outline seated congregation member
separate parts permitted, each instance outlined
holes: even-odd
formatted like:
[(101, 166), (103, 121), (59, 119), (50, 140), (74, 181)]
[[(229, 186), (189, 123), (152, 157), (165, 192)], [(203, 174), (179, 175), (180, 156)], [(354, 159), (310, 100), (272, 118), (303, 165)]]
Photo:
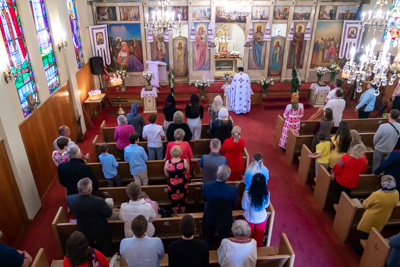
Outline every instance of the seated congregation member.
[(175, 100), (174, 97), (170, 94), (171, 95), (168, 95), (166, 99), (166, 104), (164, 108), (163, 106), (163, 112), (165, 119), (163, 125), (163, 129), (165, 133), (166, 133), (170, 124), (173, 123), (173, 117), (176, 111), (180, 111), (176, 108)]
[(210, 134), (212, 138), (216, 138), (220, 140), (222, 145), (224, 143), (225, 139), (230, 138), (232, 134), (231, 133), (231, 132), (233, 128), (233, 124), (231, 120), (229, 118), (229, 114), (228, 109), (223, 107), (219, 110), (218, 115), (218, 119), (213, 122)]
[(108, 187), (119, 186), (121, 186), (121, 179), (117, 172), (118, 163), (115, 158), (112, 154), (108, 153), (108, 147), (107, 143), (102, 143), (100, 146), (100, 150), (101, 154), (99, 156), (99, 161), (101, 162), (102, 166), (103, 175), (107, 180)]
[(217, 171), (219, 166), (228, 164), (227, 159), (223, 156), (219, 154), (219, 152), (221, 148), (221, 143), (219, 139), (214, 138), (210, 142), (210, 154), (206, 155), (202, 155), (199, 166), (201, 171), (203, 174), (203, 183), (211, 182), (215, 182), (217, 178)]
[(224, 238), (221, 243), (220, 247), (218, 249), (218, 257), (219, 263), (221, 267), (252, 267), (256, 266), (257, 258), (257, 241), (249, 237), (251, 232), (250, 226), (248, 224), (245, 220), (238, 220), (233, 223), (232, 228), (232, 232), (235, 237), (228, 238)]
[(400, 190), (400, 151), (395, 151), (390, 154), (389, 158), (382, 163), (381, 163), (377, 169), (375, 169), (374, 174), (378, 175), (382, 173), (382, 172), (386, 175), (390, 175), (394, 177), (396, 181), (396, 188), (399, 192)]
[(189, 142), (185, 141), (184, 142), (185, 133), (182, 129), (179, 129), (175, 130), (174, 135), (175, 141), (169, 142), (167, 146), (166, 151), (165, 160), (168, 160), (173, 158), (171, 155), (171, 151), (173, 147), (177, 145), (180, 146), (182, 153), (180, 157), (180, 159), (186, 160), (188, 167), (186, 170), (186, 178), (189, 178), (190, 170), (190, 162), (193, 157), (192, 151)]
[(193, 235), (195, 228), (195, 222), (192, 215), (188, 214), (183, 216), (179, 223), (180, 230), (182, 234), (182, 238), (179, 240), (171, 242), (168, 247), (168, 266), (173, 267), (204, 267), (209, 266), (209, 251), (208, 247), (207, 242), (201, 239), (195, 239)]
[(332, 109), (333, 115), (334, 126), (331, 133), (335, 133), (337, 130), (339, 126), (339, 124), (342, 120), (343, 112), (345, 108), (346, 104), (346, 101), (342, 98), (344, 93), (342, 89), (340, 88), (335, 91), (334, 98), (333, 98), (328, 101), (327, 102), (323, 109), (324, 111), (328, 108)]
[(182, 153), (182, 148), (178, 145), (174, 145), (170, 151), (171, 158), (165, 161), (164, 172), (167, 177), (168, 191), (171, 201), (172, 213), (177, 214), (179, 209), (179, 213), (184, 213), (186, 206), (188, 194), (188, 179), (186, 173), (189, 167), (186, 159), (181, 159)]
[(133, 235), (131, 228), (131, 224), (133, 219), (139, 215), (143, 215), (149, 223), (148, 226), (147, 235), (151, 237), (154, 235), (155, 229), (152, 223), (156, 217), (156, 215), (150, 203), (146, 203), (144, 199), (140, 197), (141, 191), (141, 186), (134, 182), (132, 182), (126, 186), (126, 192), (130, 200), (126, 203), (122, 203), (121, 206), (119, 215), (120, 219), (124, 221), (124, 227), (125, 237), (132, 237)]
[(116, 142), (116, 146), (120, 156), (120, 159), (123, 160), (124, 158), (124, 150), (129, 144), (129, 138), (130, 134), (135, 133), (133, 126), (128, 124), (127, 118), (123, 115), (119, 115), (117, 119), (118, 123), (118, 125), (115, 129), (114, 135), (114, 139)]
[(371, 111), (373, 111), (374, 107), (375, 107), (376, 97), (375, 92), (377, 88), (377, 86), (370, 83), (369, 84), (368, 82), (367, 89), (361, 96), (358, 104), (355, 109), (355, 111), (358, 111), (358, 118), (368, 118)]
[(147, 147), (149, 155), (149, 160), (162, 160), (163, 158), (163, 146), (162, 139), (165, 139), (165, 135), (164, 131), (161, 126), (156, 124), (157, 115), (155, 114), (150, 114), (148, 119), (150, 123), (150, 124), (144, 126), (142, 135), (144, 140), (148, 140)]
[(170, 141), (175, 141), (174, 134), (175, 130), (180, 129), (182, 129), (185, 133), (183, 141), (190, 141), (190, 140), (192, 137), (192, 133), (188, 125), (189, 124), (187, 124), (183, 122), (184, 118), (184, 116), (182, 112), (181, 111), (177, 111), (173, 116), (173, 123), (172, 123), (168, 126), (167, 135), (167, 139)]
[(344, 191), (350, 196), (350, 190), (355, 188), (358, 184), (359, 180), (359, 175), (366, 173), (368, 161), (365, 155), (366, 148), (362, 142), (358, 141), (352, 141), (350, 145), (350, 149), (349, 154), (344, 155), (340, 159), (336, 164), (333, 169), (333, 176), (334, 186), (336, 197), (336, 203), (338, 203), (340, 198), (341, 192)]
[(61, 163), (69, 161), (69, 159), (68, 155), (66, 151), (69, 143), (69, 139), (65, 137), (61, 137), (57, 139), (57, 146), (59, 149), (53, 151), (52, 153), (52, 157), (53, 161), (57, 167)]
[(263, 158), (261, 154), (256, 152), (253, 156), (252, 161), (248, 168), (247, 168), (244, 176), (245, 190), (246, 191), (248, 191), (251, 185), (253, 177), (255, 174), (259, 173), (263, 174), (267, 182), (269, 178), (269, 170), (264, 166), (263, 162)]
[(162, 242), (160, 238), (156, 237), (150, 237), (146, 234), (148, 225), (148, 221), (143, 215), (139, 215), (132, 221), (131, 225), (131, 229), (135, 237), (129, 238), (125, 238), (121, 241), (120, 246), (120, 252), (121, 256), (125, 259), (128, 264), (128, 267), (156, 267), (160, 266), (159, 260), (163, 259), (164, 255), (164, 247)]
[(2, 243), (0, 243), (0, 260), (1, 266), (14, 267), (27, 267), (31, 266), (32, 261), (32, 257), (25, 251), (16, 250), (16, 249), (9, 247), (6, 245)]
[(244, 170), (243, 153), (245, 146), (245, 141), (241, 138), (240, 139), (241, 129), (238, 125), (232, 128), (232, 137), (225, 140), (223, 144), (221, 149), (222, 153), (226, 158), (229, 166), (231, 170), (231, 174), (228, 180), (231, 181), (242, 179), (242, 173)]
[(63, 267), (71, 267), (76, 266), (83, 267), (96, 266), (100, 266), (99, 263), (103, 267), (108, 267), (109, 265), (107, 258), (99, 251), (90, 247), (88, 242), (83, 233), (75, 230), (67, 240), (65, 250), (66, 248), (66, 255), (63, 261)]
[(87, 177), (92, 181), (93, 189), (94, 192), (98, 190), (98, 183), (96, 178), (93, 173), (92, 168), (85, 164), (81, 157), (81, 151), (77, 145), (73, 144), (67, 148), (67, 153), (70, 159), (70, 161), (62, 163), (58, 166), (58, 177), (59, 181), (62, 186), (66, 187), (67, 191), (67, 196), (69, 195), (78, 194), (77, 184), (80, 179)]
[(214, 99), (212, 104), (209, 106), (209, 110), (208, 111), (210, 115), (209, 129), (209, 133), (211, 133), (212, 125), (213, 122), (218, 119), (218, 114), (219, 110), (223, 107), (223, 101), (221, 96), (219, 95), (217, 95)]
[(134, 179), (134, 182), (140, 185), (148, 185), (148, 178), (146, 161), (149, 159), (143, 147), (138, 145), (139, 139), (139, 133), (134, 133), (129, 136), (130, 145), (126, 147), (124, 151), (125, 159), (129, 164), (131, 173)]
[(215, 230), (218, 230), (220, 239), (229, 237), (231, 225), (232, 225), (232, 210), (236, 203), (238, 195), (237, 188), (226, 184), (226, 182), (231, 172), (230, 168), (226, 165), (220, 165), (218, 168), (216, 181), (211, 183), (205, 183), (203, 189), (203, 195), (205, 202), (205, 206), (203, 218), (203, 235), (209, 246), (211, 246)]
[(197, 140), (201, 138), (202, 122), (203, 115), (204, 113), (202, 105), (200, 105), (200, 101), (198, 95), (196, 94), (192, 94), (190, 98), (190, 104), (187, 104), (186, 108), (185, 109), (185, 114), (187, 119), (187, 123), (192, 133), (192, 138), (193, 140)]
[(397, 233), (399, 234), (390, 237), (389, 240), (389, 244), (391, 248), (391, 250), (388, 256), (387, 261), (387, 267), (398, 267), (400, 262), (400, 233)]
[(242, 200), (242, 207), (245, 211), (243, 217), (248, 223), (251, 229), (251, 233), (249, 236), (255, 239), (258, 247), (262, 247), (264, 245), (262, 243), (268, 215), (266, 210), (270, 204), (270, 196), (267, 185), (266, 180), (264, 175), (260, 173), (256, 173), (253, 177), (251, 185), (248, 191), (244, 192)]
[(328, 140), (327, 142), (327, 137), (326, 133), (323, 132), (319, 134), (319, 141), (320, 141), (316, 146), (316, 152), (308, 155), (309, 158), (314, 158), (315, 160), (315, 177), (318, 177), (319, 170), (320, 166), (323, 166), (328, 170), (329, 163), (331, 151), (331, 144)]
[(92, 181), (88, 178), (82, 178), (77, 184), (79, 194), (71, 195), (67, 197), (68, 206), (73, 214), (76, 216), (77, 222), (77, 230), (83, 233), (88, 241), (90, 246), (97, 249), (108, 257), (113, 255), (111, 234), (107, 219), (112, 216), (112, 209), (108, 206), (103, 198), (91, 195), (92, 191)]
[(328, 108), (324, 111), (324, 118), (317, 122), (313, 131), (314, 136), (312, 142), (310, 150), (314, 153), (315, 151), (316, 146), (319, 142), (319, 134), (324, 132), (326, 136), (329, 137), (331, 133), (334, 124), (333, 120), (332, 109)]
[(140, 198), (144, 199), (145, 203), (146, 203), (150, 204), (156, 215), (156, 218), (160, 218), (161, 217), (159, 213), (159, 206), (157, 202), (153, 200), (152, 201), (150, 197), (146, 192), (142, 191), (141, 190), (140, 197)]
[(127, 114), (127, 120), (129, 125), (133, 126), (135, 132), (139, 134), (140, 141), (143, 141), (142, 137), (143, 127), (146, 125), (142, 115), (138, 113), (138, 106), (135, 102), (131, 107), (131, 112)]
[(331, 140), (333, 148), (331, 150), (331, 154), (329, 162), (329, 167), (332, 169), (342, 156), (346, 154), (348, 152), (352, 138), (348, 124), (346, 121), (340, 121), (339, 126), (335, 135), (331, 137)]
[(393, 208), (396, 207), (399, 200), (399, 193), (396, 189), (396, 181), (392, 176), (388, 175), (381, 176), (381, 189), (374, 192), (366, 199), (362, 203), (365, 210), (361, 219), (357, 227), (360, 232), (360, 239), (367, 240), (372, 227), (376, 228), (379, 233), (382, 230), (388, 221), (392, 213)]
[(300, 119), (303, 117), (304, 113), (304, 107), (302, 103), (299, 103), (299, 97), (298, 93), (293, 93), (291, 99), (291, 104), (287, 105), (283, 114), (285, 121), (281, 136), (280, 138), (279, 145), (281, 148), (286, 149), (287, 144), (286, 143), (286, 142), (290, 128), (291, 129), (295, 132), (294, 133), (298, 135), (300, 130)]
[(62, 137), (64, 137), (68, 139), (69, 141), (69, 145), (76, 144), (69, 138), (71, 134), (71, 131), (69, 127), (65, 125), (63, 125), (59, 127), (58, 131), (59, 137), (56, 138), (53, 143), (54, 150), (58, 150), (60, 149), (57, 144), (57, 140)]

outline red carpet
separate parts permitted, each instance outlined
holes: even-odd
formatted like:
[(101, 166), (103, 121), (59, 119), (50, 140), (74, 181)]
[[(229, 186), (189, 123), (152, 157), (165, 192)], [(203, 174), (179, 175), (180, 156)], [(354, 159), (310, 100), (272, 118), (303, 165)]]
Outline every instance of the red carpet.
[[(277, 115), (283, 113), (283, 110), (264, 110), (259, 106), (254, 106), (249, 114), (239, 116), (231, 113), (235, 124), (242, 127), (242, 137), (246, 143), (246, 147), (251, 155), (260, 151), (264, 156), (264, 163), (270, 171), (269, 189), (271, 194), (271, 201), (275, 208), (276, 214), (271, 245), (279, 246), (279, 239), (282, 232), (287, 234), (296, 254), (295, 261), (295, 266), (322, 266), (326, 267), (341, 266), (358, 266), (359, 256), (355, 254), (349, 244), (342, 244), (333, 231), (333, 215), (317, 209), (312, 200), (312, 191), (311, 187), (300, 184), (297, 174), (297, 166), (288, 164), (281, 149), (274, 143), (275, 127)], [(51, 227), (51, 223), (60, 205), (65, 205), (65, 192), (56, 179), (43, 201), (43, 206), (33, 222), (27, 228), (18, 248), (22, 250), (26, 250), (32, 255), (36, 255), (39, 248), (44, 247), (49, 260), (62, 258)], [(79, 144), (83, 152), (91, 152), (91, 143), (95, 134), (100, 134), (99, 129), (100, 123), (104, 119), (111, 125), (116, 125), (115, 108), (107, 108), (104, 112), (93, 119), (95, 129), (89, 129), (84, 142)], [(353, 118), (357, 115), (354, 111), (354, 102), (348, 104), (343, 118)], [(309, 118), (316, 109), (311, 108), (306, 110), (305, 118)], [(159, 114), (157, 122), (162, 123), (163, 116)], [(208, 117), (203, 119), (203, 123), (208, 122)], [(144, 119), (147, 121), (147, 114)]]

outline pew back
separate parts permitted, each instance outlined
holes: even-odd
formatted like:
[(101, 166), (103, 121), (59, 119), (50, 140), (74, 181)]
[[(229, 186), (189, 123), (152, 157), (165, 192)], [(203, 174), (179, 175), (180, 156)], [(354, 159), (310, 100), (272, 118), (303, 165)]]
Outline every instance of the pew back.
[(364, 251), (360, 261), (360, 267), (384, 267), (386, 263), (388, 256), (390, 252), (390, 246), (387, 240), (378, 232), (376, 228), (372, 228), (364, 249)]
[(31, 267), (48, 267), (50, 266), (45, 252), (43, 248), (40, 248), (33, 261)]

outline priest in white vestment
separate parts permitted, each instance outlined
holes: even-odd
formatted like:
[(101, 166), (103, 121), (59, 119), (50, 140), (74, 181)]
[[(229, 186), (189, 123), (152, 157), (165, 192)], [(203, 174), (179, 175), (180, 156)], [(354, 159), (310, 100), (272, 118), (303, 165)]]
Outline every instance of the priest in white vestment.
[(228, 94), (231, 108), (237, 114), (243, 114), (249, 112), (251, 108), (251, 95), (255, 93), (251, 90), (251, 83), (249, 75), (245, 73), (243, 67), (238, 67), (238, 73), (234, 75)]

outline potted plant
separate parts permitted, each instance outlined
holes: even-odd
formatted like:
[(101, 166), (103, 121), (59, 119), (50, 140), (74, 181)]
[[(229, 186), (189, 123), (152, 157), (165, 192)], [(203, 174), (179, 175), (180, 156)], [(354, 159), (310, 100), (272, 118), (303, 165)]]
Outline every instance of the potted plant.
[(337, 63), (336, 65), (336, 62), (332, 60), (330, 63), (329, 71), (330, 73), (330, 85), (333, 85), (335, 80), (335, 76), (339, 73), (340, 73), (341, 69)]
[(197, 80), (193, 83), (191, 83), (192, 86), (196, 86), (200, 91), (201, 89), (201, 98), (204, 98), (205, 96), (205, 89), (210, 86), (210, 81), (205, 79), (203, 76), (203, 80)]
[(168, 81), (170, 89), (170, 91), (172, 95), (173, 96), (174, 96), (175, 84), (174, 76), (174, 72), (172, 69), (168, 75)]
[(142, 76), (147, 82), (146, 89), (150, 89), (151, 91), (152, 87), (151, 84), (151, 80), (153, 77), (153, 72), (148, 70), (148, 69), (144, 71), (143, 70)]
[(316, 68), (315, 66), (315, 69), (317, 77), (317, 81), (320, 82), (323, 75), (329, 72), (329, 69), (325, 67), (321, 66), (317, 66)]
[(269, 86), (274, 84), (274, 83), (273, 79), (266, 79), (265, 77), (261, 77), (261, 79), (256, 81), (256, 83), (261, 85), (263, 89), (263, 97), (265, 97), (267, 93), (267, 88), (268, 90)]

